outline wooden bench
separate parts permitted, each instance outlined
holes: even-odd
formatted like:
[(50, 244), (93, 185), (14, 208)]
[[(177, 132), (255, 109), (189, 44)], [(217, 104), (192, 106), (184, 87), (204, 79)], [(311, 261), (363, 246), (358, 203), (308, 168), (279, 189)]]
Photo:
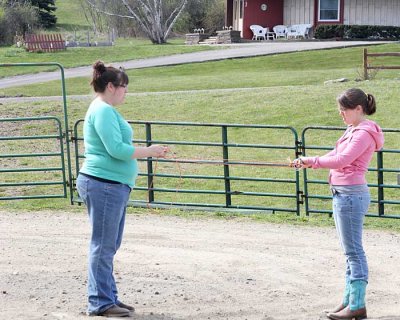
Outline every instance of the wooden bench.
[(52, 52), (60, 50), (66, 50), (65, 42), (60, 34), (27, 34), (25, 37), (25, 43), (26, 49), (30, 52)]

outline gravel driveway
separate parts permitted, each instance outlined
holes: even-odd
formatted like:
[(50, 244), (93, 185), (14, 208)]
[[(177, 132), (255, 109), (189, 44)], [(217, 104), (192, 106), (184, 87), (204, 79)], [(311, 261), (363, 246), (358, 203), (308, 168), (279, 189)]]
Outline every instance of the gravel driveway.
[[(122, 301), (136, 306), (136, 312), (131, 318), (144, 320), (159, 319), (266, 319), (271, 320), (308, 319), (326, 319), (321, 310), (337, 304), (340, 300), (343, 282), (344, 262), (334, 228), (318, 228), (260, 223), (241, 218), (229, 219), (189, 218), (131, 213), (127, 217), (124, 241), (115, 261), (115, 268)], [(33, 212), (11, 213), (0, 210), (0, 318), (13, 320), (20, 319), (84, 319), (86, 286), (86, 259), (89, 229), (84, 207), (69, 212)], [(368, 230), (365, 234), (365, 246), (370, 266), (370, 282), (367, 295), (369, 319), (400, 319), (400, 286), (399, 257), (400, 235), (389, 232)]]

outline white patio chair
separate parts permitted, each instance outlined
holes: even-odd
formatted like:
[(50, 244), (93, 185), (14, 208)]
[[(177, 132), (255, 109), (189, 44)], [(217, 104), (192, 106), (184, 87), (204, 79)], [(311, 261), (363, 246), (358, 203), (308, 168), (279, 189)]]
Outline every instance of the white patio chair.
[(279, 37), (286, 38), (287, 38), (287, 32), (288, 30), (286, 26), (284, 25), (277, 25), (273, 27), (273, 30), (275, 34), (276, 39), (281, 38)]
[(312, 30), (312, 25), (310, 24), (300, 24), (298, 27), (298, 32), (299, 32), (298, 36), (305, 38), (303, 39), (308, 39), (310, 36), (311, 28)]
[(268, 28), (265, 28), (259, 25), (251, 25), (250, 28), (252, 30), (253, 34), (252, 40), (258, 40), (259, 37), (264, 38), (264, 40), (266, 40), (266, 36), (268, 31)]
[(292, 25), (288, 27), (287, 38), (292, 38), (296, 39), (301, 37), (301, 38), (305, 39), (309, 38), (312, 25), (310, 24), (295, 24), (297, 25)]
[(300, 34), (299, 27), (299, 25), (290, 25), (292, 26), (288, 26), (287, 31), (287, 39), (288, 39), (292, 38), (297, 39), (297, 38)]

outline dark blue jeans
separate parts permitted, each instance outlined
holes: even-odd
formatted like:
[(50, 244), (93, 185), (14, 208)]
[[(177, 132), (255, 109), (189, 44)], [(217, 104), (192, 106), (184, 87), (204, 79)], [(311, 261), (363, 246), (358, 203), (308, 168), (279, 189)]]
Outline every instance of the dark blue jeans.
[(362, 280), (368, 282), (368, 268), (366, 256), (362, 244), (362, 236), (364, 216), (367, 213), (370, 201), (370, 193), (362, 193), (349, 194), (341, 193), (337, 193), (333, 195), (333, 210), (336, 228), (339, 236), (340, 242), (346, 257), (346, 281), (351, 282), (355, 280)]
[(113, 273), (113, 263), (114, 257), (121, 244), (125, 221), (126, 207), (131, 190), (129, 186), (122, 184), (115, 184), (98, 181), (90, 177), (79, 175), (77, 179), (77, 187), (79, 195), (86, 205), (88, 212), (92, 230), (89, 250), (88, 273), (88, 306), (87, 313), (90, 315), (95, 315), (106, 310), (118, 302), (117, 289)]

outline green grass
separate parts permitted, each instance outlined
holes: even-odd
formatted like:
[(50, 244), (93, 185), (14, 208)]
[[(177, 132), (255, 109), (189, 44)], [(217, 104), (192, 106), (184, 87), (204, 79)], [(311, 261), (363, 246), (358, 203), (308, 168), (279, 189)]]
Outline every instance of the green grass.
[[(0, 63), (20, 63), (22, 62), (29, 63), (58, 62), (65, 68), (84, 66), (92, 65), (94, 61), (101, 59), (107, 63), (148, 58), (153, 57), (162, 56), (208, 50), (214, 50), (207, 46), (187, 46), (183, 44), (185, 40), (179, 39), (171, 40), (168, 44), (162, 45), (154, 45), (149, 40), (139, 39), (118, 39), (115, 46), (104, 47), (76, 48), (69, 48), (63, 51), (48, 53), (29, 53), (23, 49), (4, 47), (0, 47)], [(58, 68), (49, 66), (51, 67), (26, 67), (0, 68), (0, 78), (19, 74), (34, 73), (41, 71), (48, 71), (55, 70)]]
[[(342, 122), (336, 110), (335, 97), (346, 88), (357, 86), (375, 95), (378, 102), (378, 112), (373, 118), (383, 127), (398, 128), (399, 71), (380, 71), (373, 81), (356, 82), (361, 58), (361, 48), (348, 48), (262, 57), (128, 71), (130, 78), (129, 92), (145, 93), (129, 95), (125, 104), (117, 108), (127, 119), (177, 121), (286, 125), (292, 126), (300, 133), (304, 127), (312, 125), (342, 126)], [(49, 101), (30, 103), (11, 103), (0, 106), (1, 115), (8, 116), (51, 115), (62, 116), (60, 102)], [(297, 217), (292, 214), (277, 213), (264, 215), (258, 214), (250, 215), (247, 219), (300, 225), (333, 226), (333, 220), (325, 215), (317, 215)], [(158, 139), (168, 137), (172, 140), (209, 141), (218, 141), (220, 134), (215, 130), (202, 131), (185, 128), (175, 128), (170, 130), (160, 129), (154, 132)], [(245, 132), (234, 130), (229, 132), (230, 142), (279, 143), (288, 143), (288, 138), (279, 132)], [(42, 208), (61, 210), (69, 203), (65, 200), (37, 200), (33, 201), (0, 201), (0, 207), (16, 210), (38, 210)], [(59, 82), (4, 90), (4, 94), (45, 95), (59, 95)], [(238, 150), (232, 157), (243, 159), (267, 161), (285, 161), (289, 154), (279, 151), (261, 152)], [(263, 169), (234, 168), (232, 172), (236, 175), (272, 176), (278, 178), (292, 177), (293, 172), (286, 169), (275, 170)], [(220, 152), (214, 148), (187, 148), (174, 146), (177, 157), (216, 158)], [(221, 174), (218, 167), (163, 166), (159, 163), (158, 172), (178, 173), (181, 169), (185, 174), (201, 174), (207, 171), (212, 174)], [(91, 98), (80, 100), (68, 99), (70, 124), (83, 117)], [(87, 78), (68, 80), (66, 91), (70, 94), (86, 94), (90, 92)], [(203, 215), (219, 218), (240, 219), (233, 213), (189, 213), (170, 209), (166, 210), (150, 210), (156, 214)], [(400, 230), (400, 220), (367, 219), (367, 227)], [(265, 185), (261, 187), (250, 183), (244, 183), (236, 186), (251, 191), (271, 192), (284, 192), (287, 185)], [(332, 145), (339, 133), (309, 135), (308, 142)], [(166, 181), (157, 180), (169, 186), (183, 189), (193, 187), (193, 182), (180, 180)], [(398, 137), (394, 134), (386, 137), (386, 149), (398, 149)], [(214, 181), (201, 181), (201, 189), (219, 189), (220, 185)], [(348, 77), (350, 82), (324, 85), (325, 80)], [(398, 50), (398, 45), (375, 46), (373, 50), (392, 51)], [(390, 167), (398, 167), (398, 157), (387, 157), (385, 164)], [(182, 195), (174, 193), (162, 196), (171, 201), (183, 199)], [(314, 191), (323, 194), (328, 194), (327, 186), (316, 186)], [(327, 171), (315, 171), (317, 179), (326, 180)], [(135, 136), (144, 138), (144, 129), (136, 125)], [(190, 201), (207, 200), (207, 196), (190, 195)], [(287, 205), (286, 200), (272, 199), (273, 206)], [(399, 198), (397, 189), (387, 192), (387, 196), (395, 199)], [(135, 192), (134, 196), (145, 200), (147, 195), (143, 192)], [(396, 184), (395, 176), (388, 176), (386, 183)], [(25, 133), (37, 127), (29, 125), (24, 128)], [(31, 164), (22, 158), (19, 165), (26, 166)], [(138, 185), (144, 185), (145, 179), (139, 178)], [(130, 209), (136, 212), (148, 212), (148, 210)], [(210, 91), (191, 91), (203, 88)], [(330, 207), (329, 201), (321, 206)], [(17, 143), (13, 148), (19, 148)], [(394, 212), (399, 212), (395, 206)]]
[(80, 0), (56, 0), (54, 5), (58, 8), (55, 12), (57, 19), (57, 24), (55, 30), (61, 31), (61, 32), (66, 30), (71, 31), (85, 29), (89, 29), (90, 25), (86, 19), (82, 9), (81, 2)]
[[(130, 77), (129, 92), (185, 91), (189, 90), (270, 87), (286, 87), (302, 85), (307, 90), (308, 85), (322, 85), (324, 81), (343, 77), (352, 80), (360, 77), (362, 61), (362, 48), (356, 48), (322, 50), (283, 54), (244, 59), (239, 59), (202, 63), (188, 64), (166, 67), (149, 68), (127, 71)], [(44, 85), (31, 85), (23, 88), (23, 94), (39, 96), (44, 95), (60, 95), (60, 82), (51, 82)], [(88, 86), (89, 78), (73, 78), (66, 81), (68, 94), (87, 94), (91, 91)], [(386, 52), (400, 50), (400, 44), (388, 44), (370, 47), (370, 52)], [(400, 70), (379, 71), (375, 79), (400, 79)], [(4, 90), (0, 90), (0, 94), (13, 96), (22, 94), (21, 88), (12, 88)], [(158, 46), (143, 44), (143, 50), (153, 49), (157, 50)], [(386, 64), (396, 64), (392, 59), (386, 59)], [(229, 93), (221, 93), (222, 97)], [(0, 74), (5, 72), (0, 69)], [(81, 60), (85, 59), (83, 54)], [(278, 95), (275, 99), (279, 99)]]
[[(92, 65), (94, 61), (101, 59), (107, 63), (141, 59), (153, 57), (216, 49), (208, 46), (188, 46), (184, 45), (184, 39), (168, 39), (168, 43), (163, 45), (153, 45), (149, 39), (127, 39), (119, 38), (112, 47), (69, 48), (63, 51), (48, 53), (44, 52), (40, 53), (30, 53), (21, 48), (11, 47), (0, 47), (0, 63), (29, 63), (58, 62), (65, 68), (84, 66)], [(53, 29), (42, 31), (48, 33), (61, 33), (65, 40), (87, 41), (88, 32), (92, 43), (96, 40), (100, 41), (104, 41), (108, 39), (108, 34), (94, 34), (89, 22), (87, 22), (85, 17), (81, 8), (80, 0), (56, 0), (55, 4), (57, 8), (55, 12), (58, 19), (56, 25)], [(57, 70), (57, 67), (42, 67), (6, 68), (0, 68), (0, 78), (23, 74)]]

